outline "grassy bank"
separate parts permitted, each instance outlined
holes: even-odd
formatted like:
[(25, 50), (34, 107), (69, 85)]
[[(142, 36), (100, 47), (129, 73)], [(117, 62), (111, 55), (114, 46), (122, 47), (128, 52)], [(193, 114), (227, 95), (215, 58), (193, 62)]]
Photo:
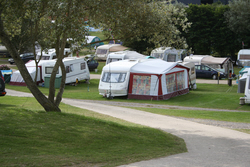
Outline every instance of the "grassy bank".
[(34, 98), (4, 96), (1, 100), (0, 105), (1, 109), (0, 116), (0, 141), (1, 143), (0, 148), (1, 152), (0, 161), (1, 166), (83, 166), (115, 166), (153, 158), (160, 157), (187, 151), (183, 140), (171, 135), (155, 129), (140, 126), (110, 117), (73, 107), (61, 104), (62, 113), (57, 113), (53, 112), (47, 113), (43, 112), (41, 107), (37, 103)]

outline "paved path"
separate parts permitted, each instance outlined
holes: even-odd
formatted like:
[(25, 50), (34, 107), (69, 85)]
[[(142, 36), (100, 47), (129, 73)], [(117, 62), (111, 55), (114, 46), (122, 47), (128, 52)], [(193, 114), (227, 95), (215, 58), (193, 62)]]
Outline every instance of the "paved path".
[[(189, 152), (161, 158), (149, 160), (121, 166), (122, 167), (193, 167), (224, 167), (250, 167), (250, 134), (240, 132), (224, 128), (201, 124), (185, 120), (150, 113), (137, 110), (113, 106), (73, 99), (63, 99), (62, 102), (71, 105), (103, 114), (108, 115), (138, 124), (160, 129), (184, 139)], [(8, 91), (8, 95), (16, 95), (15, 91)], [(29, 94), (24, 94), (25, 96), (29, 96)]]
[(68, 99), (63, 99), (63, 102), (74, 106), (90, 110), (103, 114), (109, 115), (118, 118), (135, 123), (160, 129), (180, 137), (184, 139), (187, 145), (188, 153), (185, 153), (171, 156), (164, 158), (155, 159), (136, 163), (128, 165), (124, 165), (124, 167), (173, 167), (185, 167), (190, 166), (194, 167), (199, 166), (219, 166), (217, 167), (227, 166), (236, 167), (234, 166), (246, 167), (250, 167), (250, 135), (236, 131), (228, 129), (212, 126), (197, 123), (179, 119), (171, 117), (154, 114), (137, 110), (113, 106), (103, 105), (104, 104), (86, 102), (82, 100)]

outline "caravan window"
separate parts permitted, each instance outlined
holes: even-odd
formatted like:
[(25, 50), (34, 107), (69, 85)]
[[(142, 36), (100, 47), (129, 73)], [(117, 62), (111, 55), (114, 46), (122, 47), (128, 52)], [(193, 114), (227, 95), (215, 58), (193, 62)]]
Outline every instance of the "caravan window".
[(73, 72), (74, 71), (73, 64), (69, 64), (71, 65), (65, 67), (66, 73)]
[(41, 60), (49, 60), (50, 56), (43, 56), (42, 55)]
[(159, 58), (161, 54), (159, 53), (154, 53), (153, 52), (152, 57)]
[(120, 83), (124, 82), (126, 77), (126, 73), (112, 73), (106, 72), (103, 74), (102, 81), (104, 82), (119, 83)]
[(167, 57), (167, 62), (176, 62), (176, 55), (174, 54), (169, 54)]
[(86, 64), (85, 63), (81, 63), (80, 66), (81, 66), (80, 69), (82, 70), (86, 69)]
[(110, 58), (109, 60), (108, 58), (108, 63), (107, 64), (111, 62), (114, 62), (122, 60), (123, 59), (117, 58)]
[[(45, 67), (45, 74), (52, 74), (53, 68), (54, 67)], [(59, 70), (58, 69), (57, 74), (59, 74)]]
[(96, 54), (106, 54), (108, 50), (106, 49), (97, 49)]

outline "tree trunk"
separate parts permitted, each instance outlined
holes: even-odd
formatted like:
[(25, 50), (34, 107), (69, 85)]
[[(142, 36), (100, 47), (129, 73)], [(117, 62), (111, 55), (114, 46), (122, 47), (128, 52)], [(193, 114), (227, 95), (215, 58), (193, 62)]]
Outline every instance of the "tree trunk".
[(13, 44), (11, 43), (10, 38), (6, 33), (5, 33), (1, 16), (1, 11), (0, 14), (0, 38), (3, 43), (7, 49), (14, 60), (25, 82), (27, 86), (33, 95), (36, 99), (42, 106), (45, 110), (46, 111), (55, 111), (59, 112), (61, 111), (58, 106), (57, 106), (48, 99), (38, 88), (36, 84), (32, 79), (24, 63), (20, 57), (18, 52)]

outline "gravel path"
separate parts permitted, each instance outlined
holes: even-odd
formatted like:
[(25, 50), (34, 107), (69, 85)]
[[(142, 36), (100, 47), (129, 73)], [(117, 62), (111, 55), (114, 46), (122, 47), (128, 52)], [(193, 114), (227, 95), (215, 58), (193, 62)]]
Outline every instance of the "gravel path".
[[(171, 109), (191, 110), (197, 110), (212, 111), (231, 112), (250, 112), (248, 111), (231, 110), (219, 109), (204, 108), (190, 107), (177, 106), (167, 105), (159, 105), (143, 103), (135, 103), (119, 102), (111, 101), (113, 100), (107, 101), (99, 101), (87, 100), (83, 100), (87, 102), (92, 102), (102, 104), (117, 106), (129, 107), (133, 107), (152, 108)], [(233, 129), (250, 129), (250, 123), (240, 123), (234, 122), (220, 121), (205, 119), (186, 118), (184, 117), (175, 117), (178, 118), (183, 119), (208, 125), (212, 125), (215, 126), (228, 128)]]

